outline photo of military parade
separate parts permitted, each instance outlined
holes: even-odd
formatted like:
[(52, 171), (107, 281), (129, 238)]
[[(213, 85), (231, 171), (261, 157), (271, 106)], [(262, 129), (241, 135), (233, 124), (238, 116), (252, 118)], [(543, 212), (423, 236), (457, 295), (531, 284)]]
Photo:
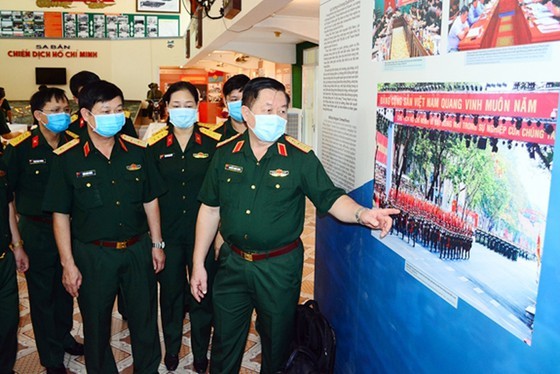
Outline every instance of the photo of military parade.
[(374, 187), (374, 206), (397, 207), (402, 213), (395, 218), (393, 228), (385, 243), (408, 262), (420, 268), (436, 282), (452, 292), (527, 343), (531, 342), (546, 224), (554, 150), (559, 82), (459, 83), (383, 83), (378, 85)]

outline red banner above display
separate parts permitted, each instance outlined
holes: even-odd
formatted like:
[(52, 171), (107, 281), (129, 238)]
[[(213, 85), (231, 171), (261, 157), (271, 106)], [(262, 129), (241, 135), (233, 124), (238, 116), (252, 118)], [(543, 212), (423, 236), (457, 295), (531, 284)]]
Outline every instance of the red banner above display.
[(377, 103), (378, 107), (454, 113), (477, 115), (502, 116), (540, 118), (555, 118), (559, 96), (557, 92), (546, 92), (480, 93), (470, 92), (466, 93), (456, 92), (449, 93), (443, 92), (422, 93), (418, 92), (384, 92), (378, 94)]

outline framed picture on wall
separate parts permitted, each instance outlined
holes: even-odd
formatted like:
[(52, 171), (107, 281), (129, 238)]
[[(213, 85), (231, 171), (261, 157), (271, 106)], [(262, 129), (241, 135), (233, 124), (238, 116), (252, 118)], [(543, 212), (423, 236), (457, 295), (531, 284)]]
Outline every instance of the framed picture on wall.
[(180, 11), (181, 0), (136, 0), (137, 5), (136, 8), (138, 12), (150, 12), (175, 13), (179, 13)]

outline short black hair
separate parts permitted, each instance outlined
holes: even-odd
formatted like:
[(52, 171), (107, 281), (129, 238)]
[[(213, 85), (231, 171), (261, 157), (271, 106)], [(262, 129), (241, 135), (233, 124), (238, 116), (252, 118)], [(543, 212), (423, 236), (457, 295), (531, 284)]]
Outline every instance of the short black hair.
[(285, 94), (287, 101), (288, 106), (290, 102), (290, 97), (287, 93), (284, 85), (280, 82), (272, 78), (264, 77), (258, 77), (249, 81), (245, 86), (243, 91), (242, 104), (243, 105), (251, 108), (258, 96), (260, 91), (264, 89), (270, 89), (283, 92)]
[[(64, 101), (68, 103), (68, 99), (63, 89), (52, 87), (47, 87), (34, 93), (30, 99), (30, 109), (32, 114), (37, 110), (42, 111), (46, 104), (54, 98), (57, 101)], [(38, 124), (37, 120), (33, 115), (33, 120), (34, 124)]]
[(78, 100), (80, 109), (85, 108), (91, 111), (94, 105), (99, 102), (105, 102), (110, 101), (115, 98), (120, 97), (124, 106), (124, 96), (122, 90), (112, 83), (104, 80), (100, 80), (98, 81), (92, 82), (86, 85), (81, 89)]
[(2, 87), (0, 87), (0, 99), (2, 99), (6, 96), (5, 91), (6, 90)]
[(244, 87), (250, 80), (250, 78), (244, 74), (238, 74), (233, 76), (225, 82), (222, 92), (223, 92), (224, 97), (228, 96), (232, 91), (237, 90), (243, 91)]
[(464, 14), (464, 13), (469, 11), (468, 7), (464, 5), (463, 5), (460, 10), (459, 14)]
[(199, 101), (199, 94), (197, 89), (192, 83), (185, 81), (179, 81), (170, 85), (169, 87), (163, 96), (163, 100), (167, 103), (169, 103), (171, 95), (176, 92), (185, 90), (191, 93), (197, 105)]
[(81, 89), (82, 88), (89, 83), (100, 80), (100, 77), (96, 74), (90, 71), (85, 71), (85, 70), (77, 73), (72, 76), (70, 80), (69, 85), (71, 92), (73, 96), (78, 97)]

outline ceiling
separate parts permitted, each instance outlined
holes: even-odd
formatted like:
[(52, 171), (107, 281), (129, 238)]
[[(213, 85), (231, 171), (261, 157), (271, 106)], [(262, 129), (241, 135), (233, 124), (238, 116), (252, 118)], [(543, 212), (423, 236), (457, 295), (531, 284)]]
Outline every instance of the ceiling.
[[(292, 48), (295, 52), (295, 45), (305, 41), (319, 43), (319, 14), (320, 0), (292, 0), (287, 5), (271, 14), (265, 14), (264, 18), (251, 24), (240, 32), (231, 33), (227, 41), (213, 45), (214, 49), (205, 51), (207, 55), (196, 61), (196, 67), (212, 70), (220, 70), (231, 73), (239, 73), (241, 69), (257, 69), (260, 60), (282, 63), (293, 63), (288, 61), (279, 61), (277, 57), (266, 52), (271, 46), (280, 52), (286, 48)], [(211, 21), (212, 22), (228, 22), (227, 20)]]

